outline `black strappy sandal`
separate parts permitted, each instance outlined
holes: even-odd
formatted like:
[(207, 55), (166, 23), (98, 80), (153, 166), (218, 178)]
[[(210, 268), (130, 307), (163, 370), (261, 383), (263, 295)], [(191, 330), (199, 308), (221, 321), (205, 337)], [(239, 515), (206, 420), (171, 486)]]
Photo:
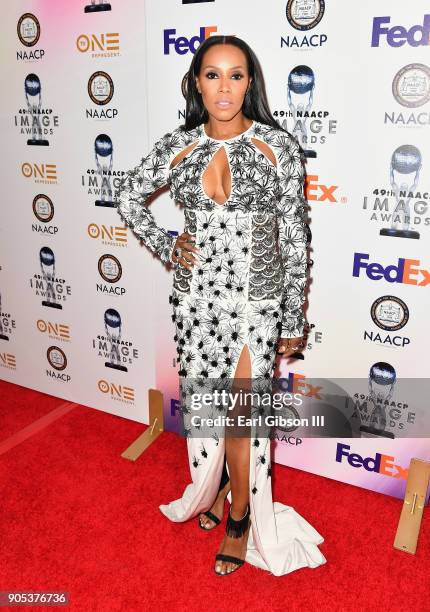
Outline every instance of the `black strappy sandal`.
[[(231, 508), (230, 506), (229, 514), (226, 525), (226, 532), (229, 537), (236, 538), (242, 537), (248, 530), (250, 523), (250, 506), (248, 505), (245, 515), (239, 520), (234, 520), (231, 516)], [(217, 575), (222, 576), (226, 576), (231, 574), (238, 570), (245, 563), (245, 559), (241, 559), (237, 557), (221, 553), (216, 554), (216, 561), (223, 561), (233, 563), (238, 566), (229, 572), (223, 573), (214, 570)]]
[[(216, 515), (209, 511), (200, 513), (205, 516), (215, 523), (215, 525), (208, 528), (203, 526), (199, 517), (199, 526), (202, 530), (206, 531), (210, 531), (220, 524), (222, 519), (218, 518)], [(226, 461), (226, 457), (224, 454), (224, 461), (223, 470), (222, 474), (219, 488), (218, 493), (224, 488), (229, 481), (229, 476), (227, 470)]]

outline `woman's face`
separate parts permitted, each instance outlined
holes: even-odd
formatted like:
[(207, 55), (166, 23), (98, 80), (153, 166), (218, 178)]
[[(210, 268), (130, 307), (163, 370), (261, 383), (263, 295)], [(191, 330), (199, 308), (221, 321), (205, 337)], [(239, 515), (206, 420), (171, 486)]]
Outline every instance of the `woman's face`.
[(228, 44), (215, 44), (204, 55), (199, 76), (195, 78), (197, 87), (202, 95), (203, 103), (208, 113), (218, 120), (227, 121), (233, 118), (241, 109), (246, 91), (252, 79), (250, 79), (245, 55), (237, 46)]

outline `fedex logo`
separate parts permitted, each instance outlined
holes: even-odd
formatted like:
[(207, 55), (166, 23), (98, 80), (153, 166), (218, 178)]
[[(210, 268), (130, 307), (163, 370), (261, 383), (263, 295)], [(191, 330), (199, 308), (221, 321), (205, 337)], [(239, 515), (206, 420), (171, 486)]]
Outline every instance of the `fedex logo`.
[(377, 453), (376, 452), (375, 457), (369, 457), (363, 458), (359, 453), (350, 453), (350, 446), (346, 444), (338, 443), (336, 449), (336, 462), (342, 463), (344, 458), (351, 467), (362, 468), (369, 472), (374, 472), (397, 479), (402, 479), (406, 480), (408, 475), (408, 469), (394, 463), (394, 457)]
[(306, 376), (295, 372), (289, 372), (287, 377), (285, 377), (278, 379), (279, 389), (282, 391), (296, 395), (296, 394), (321, 400), (322, 398), (321, 392), (324, 388), (321, 386), (315, 386), (306, 381)]
[(372, 280), (379, 280), (383, 278), (388, 282), (393, 283), (401, 283), (419, 286), (427, 286), (430, 282), (430, 271), (428, 270), (419, 268), (420, 260), (399, 258), (397, 264), (389, 265), (385, 267), (378, 263), (369, 263), (369, 254), (361, 253), (354, 253), (353, 271), (352, 275), (356, 277), (360, 276), (362, 270), (364, 270), (368, 278)]
[(319, 180), (318, 175), (307, 175), (306, 180), (305, 194), (308, 201), (314, 201), (323, 202), (327, 201), (333, 203), (337, 203), (337, 200), (335, 192), (339, 187), (335, 185), (327, 186), (323, 184), (318, 182)]
[(199, 28), (199, 35), (193, 36), (190, 38), (183, 36), (176, 36), (176, 29), (164, 29), (164, 54), (169, 56), (172, 45), (177, 54), (184, 55), (190, 51), (194, 54), (201, 43), (213, 33), (217, 31), (217, 26), (207, 26)]
[(390, 22), (390, 16), (376, 17), (373, 20), (371, 47), (379, 47), (381, 37), (385, 36), (389, 46), (394, 47), (401, 47), (406, 43), (412, 47), (416, 47), (429, 45), (430, 27), (430, 14), (424, 15), (423, 25), (414, 25), (408, 30), (403, 26), (386, 27)]

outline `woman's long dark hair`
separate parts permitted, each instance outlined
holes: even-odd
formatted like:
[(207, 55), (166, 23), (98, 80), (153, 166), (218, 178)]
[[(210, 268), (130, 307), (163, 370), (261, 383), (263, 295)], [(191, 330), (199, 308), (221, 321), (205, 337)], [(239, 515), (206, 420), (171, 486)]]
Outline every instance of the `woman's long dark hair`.
[(180, 127), (187, 131), (191, 130), (203, 123), (207, 123), (209, 117), (201, 96), (196, 87), (195, 77), (199, 75), (204, 55), (208, 49), (217, 44), (233, 44), (244, 52), (247, 62), (249, 75), (252, 80), (243, 101), (242, 112), (246, 117), (287, 132), (273, 117), (268, 104), (263, 75), (261, 67), (255, 54), (246, 42), (236, 36), (228, 35), (213, 35), (204, 40), (200, 45), (194, 55), (189, 69), (182, 79), (181, 89), (186, 102), (185, 123)]

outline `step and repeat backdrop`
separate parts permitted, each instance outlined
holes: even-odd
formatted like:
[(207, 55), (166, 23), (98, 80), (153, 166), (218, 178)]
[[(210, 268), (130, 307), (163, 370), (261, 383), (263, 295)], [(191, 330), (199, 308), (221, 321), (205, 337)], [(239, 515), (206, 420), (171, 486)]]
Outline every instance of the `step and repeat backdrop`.
[[(295, 425), (275, 430), (274, 459), (280, 463), (398, 497), (404, 494), (410, 458), (430, 459), (428, 388), (429, 223), (430, 113), (430, 9), (425, 1), (382, 0), (345, 3), (341, 0), (238, 1), (120, 0), (20, 0), (3, 7), (1, 124), (3, 139), (0, 275), (0, 378), (143, 423), (148, 422), (148, 388), (158, 388), (164, 393), (166, 429), (178, 431), (179, 394), (173, 324), (168, 299), (173, 275), (123, 224), (116, 210), (115, 191), (122, 176), (148, 153), (155, 141), (184, 121), (185, 103), (179, 85), (201, 41), (214, 34), (234, 34), (250, 44), (262, 65), (272, 115), (299, 140), (306, 157), (306, 196), (309, 205), (311, 269), (306, 315), (310, 327), (302, 359), (280, 360), (276, 374), (290, 391), (302, 393), (327, 415), (337, 412), (338, 438), (306, 438)], [(158, 223), (175, 235), (183, 230), (183, 210), (164, 193), (149, 204)]]

